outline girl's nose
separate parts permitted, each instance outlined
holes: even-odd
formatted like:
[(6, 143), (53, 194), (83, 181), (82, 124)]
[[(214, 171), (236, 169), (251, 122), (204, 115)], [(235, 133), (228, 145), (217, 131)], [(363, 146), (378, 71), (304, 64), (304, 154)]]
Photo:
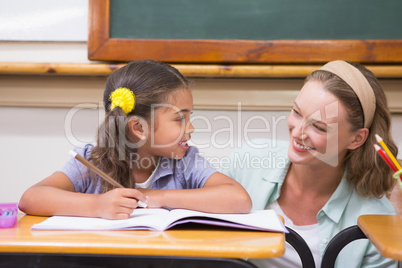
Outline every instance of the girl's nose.
[(195, 128), (194, 127), (191, 122), (188, 122), (188, 125), (186, 129), (186, 133), (191, 134), (189, 133), (193, 133)]

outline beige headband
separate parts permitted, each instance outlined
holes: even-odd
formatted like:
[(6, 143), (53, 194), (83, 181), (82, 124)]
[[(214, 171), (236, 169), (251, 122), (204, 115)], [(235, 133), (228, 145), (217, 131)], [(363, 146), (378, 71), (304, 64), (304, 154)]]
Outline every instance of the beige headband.
[(356, 94), (361, 104), (363, 110), (364, 116), (364, 127), (368, 129), (371, 125), (374, 115), (376, 107), (376, 102), (374, 92), (372, 88), (364, 75), (355, 67), (344, 61), (338, 60), (327, 63), (322, 68), (321, 66), (320, 70), (328, 71), (338, 76), (352, 88)]

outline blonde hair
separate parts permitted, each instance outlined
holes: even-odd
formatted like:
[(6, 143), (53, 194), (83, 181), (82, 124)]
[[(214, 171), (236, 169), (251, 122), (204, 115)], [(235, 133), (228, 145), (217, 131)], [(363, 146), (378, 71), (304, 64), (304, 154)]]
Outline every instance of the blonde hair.
[[(349, 182), (354, 186), (357, 193), (363, 197), (374, 197), (379, 198), (388, 194), (394, 185), (395, 181), (392, 177), (392, 171), (376, 152), (373, 146), (376, 142), (375, 134), (380, 135), (389, 148), (393, 155), (397, 155), (398, 149), (393, 140), (390, 133), (391, 125), (391, 116), (389, 111), (385, 94), (379, 82), (372, 72), (361, 65), (354, 63), (349, 63), (354, 66), (366, 77), (374, 92), (376, 100), (376, 109), (372, 123), (369, 129), (369, 135), (365, 143), (354, 150), (349, 151), (345, 159), (347, 172), (346, 177)], [(317, 70), (312, 73), (306, 78), (305, 83), (309, 81), (318, 81), (323, 83), (324, 88), (336, 96), (345, 107), (347, 111), (348, 119), (352, 126), (352, 131), (356, 131), (364, 127), (364, 116), (361, 104), (356, 94), (348, 84), (336, 75), (330, 72), (322, 70)]]

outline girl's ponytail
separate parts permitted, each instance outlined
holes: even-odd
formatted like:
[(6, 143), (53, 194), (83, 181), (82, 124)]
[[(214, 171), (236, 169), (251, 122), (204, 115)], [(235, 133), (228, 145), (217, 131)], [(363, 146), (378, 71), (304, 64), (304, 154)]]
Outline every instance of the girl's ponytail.
[[(119, 107), (117, 107), (106, 114), (104, 122), (99, 126), (97, 138), (97, 146), (93, 148), (91, 155), (91, 160), (95, 161), (98, 166), (104, 167), (103, 170), (110, 176), (125, 187), (134, 188), (135, 185), (132, 173), (130, 170), (130, 161), (129, 157), (130, 153), (134, 153), (135, 148), (128, 150), (126, 137), (127, 127), (127, 122), (128, 118), (125, 112)], [(113, 187), (102, 179), (102, 187), (104, 191), (110, 190)]]

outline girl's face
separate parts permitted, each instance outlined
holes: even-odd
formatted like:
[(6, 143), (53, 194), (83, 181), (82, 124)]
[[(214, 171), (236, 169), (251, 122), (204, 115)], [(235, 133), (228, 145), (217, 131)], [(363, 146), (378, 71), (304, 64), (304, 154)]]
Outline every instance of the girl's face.
[(153, 156), (159, 156), (177, 159), (181, 159), (184, 155), (189, 146), (187, 142), (191, 137), (191, 133), (194, 133), (194, 128), (190, 121), (190, 117), (193, 107), (193, 100), (191, 91), (187, 89), (175, 91), (170, 98), (171, 99), (170, 103), (162, 104), (159, 105), (153, 114), (154, 122), (151, 121), (149, 125), (153, 128), (147, 133), (150, 133), (147, 143), (148, 145), (149, 154)]
[(290, 137), (290, 144), (288, 152), (289, 158), (293, 163), (308, 165), (321, 165), (324, 163), (336, 167), (344, 158), (354, 138), (351, 128), (351, 124), (347, 121), (347, 113), (345, 108), (341, 102), (331, 93), (324, 88), (322, 83), (317, 81), (309, 81), (304, 85), (296, 99), (292, 110), (287, 120)]

